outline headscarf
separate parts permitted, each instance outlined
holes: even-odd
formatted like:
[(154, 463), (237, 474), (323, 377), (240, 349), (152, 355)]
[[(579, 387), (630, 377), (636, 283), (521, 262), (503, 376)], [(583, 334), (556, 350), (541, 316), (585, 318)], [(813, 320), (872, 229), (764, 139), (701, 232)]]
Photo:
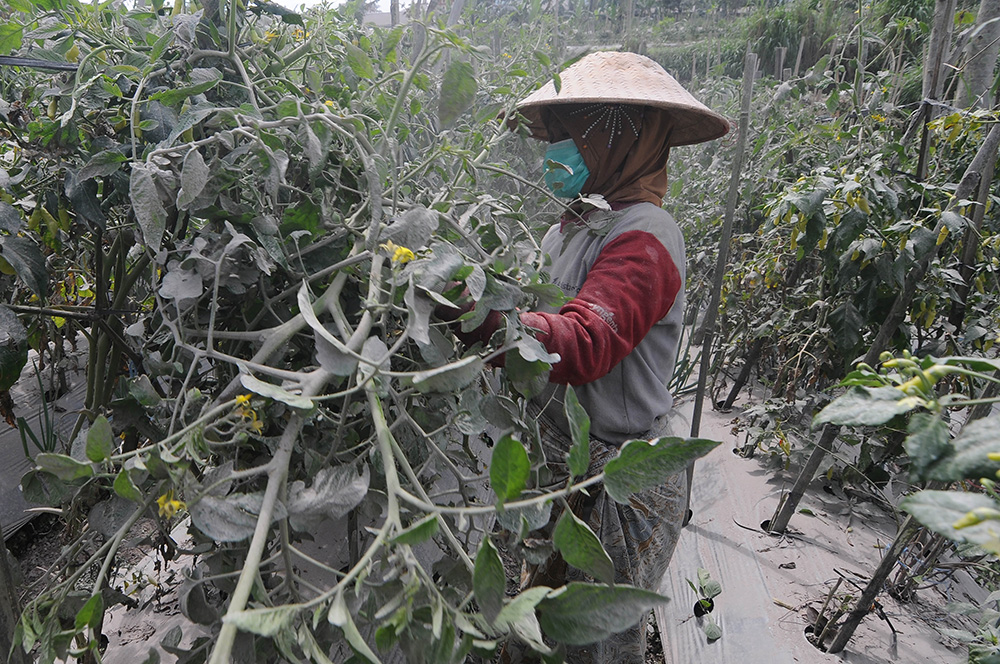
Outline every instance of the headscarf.
[(586, 194), (600, 194), (610, 203), (648, 202), (660, 206), (667, 190), (666, 164), (669, 153), (668, 143), (673, 125), (672, 115), (659, 109), (638, 105), (597, 103), (593, 104), (563, 104), (548, 106), (544, 114), (550, 138), (553, 142), (563, 137), (573, 138), (591, 174), (581, 190)]

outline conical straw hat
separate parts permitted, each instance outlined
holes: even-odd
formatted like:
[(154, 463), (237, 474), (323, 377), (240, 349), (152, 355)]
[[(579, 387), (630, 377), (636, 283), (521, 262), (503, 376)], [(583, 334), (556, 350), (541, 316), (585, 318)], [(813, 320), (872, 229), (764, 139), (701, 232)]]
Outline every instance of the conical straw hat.
[[(731, 129), (728, 121), (698, 101), (655, 61), (639, 54), (624, 52), (596, 52), (586, 56), (570, 66), (560, 74), (561, 88), (557, 93), (551, 80), (519, 103), (518, 110), (527, 120), (527, 126), (533, 138), (548, 140), (547, 130), (542, 120), (541, 108), (562, 104), (595, 103), (619, 103), (653, 107), (668, 111), (675, 117), (675, 124), (668, 143), (672, 146), (687, 145), (712, 140), (725, 134)], [(517, 124), (517, 120), (511, 117), (508, 122), (513, 129)]]

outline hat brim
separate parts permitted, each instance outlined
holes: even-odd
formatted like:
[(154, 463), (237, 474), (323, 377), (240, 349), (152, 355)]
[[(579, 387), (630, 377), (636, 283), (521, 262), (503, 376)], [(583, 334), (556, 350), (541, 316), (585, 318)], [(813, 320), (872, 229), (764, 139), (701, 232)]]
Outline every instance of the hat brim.
[[(669, 142), (670, 146), (690, 145), (719, 138), (730, 130), (730, 122), (698, 101), (659, 65), (647, 57), (632, 53), (610, 52), (597, 52), (589, 55), (573, 64), (561, 74), (561, 86), (558, 93), (552, 80), (518, 103), (517, 110), (524, 119), (531, 136), (540, 140), (548, 140), (549, 136), (542, 115), (542, 109), (568, 104), (630, 104), (659, 109), (674, 116), (674, 126)], [(517, 116), (507, 119), (508, 126), (513, 129), (519, 125)]]

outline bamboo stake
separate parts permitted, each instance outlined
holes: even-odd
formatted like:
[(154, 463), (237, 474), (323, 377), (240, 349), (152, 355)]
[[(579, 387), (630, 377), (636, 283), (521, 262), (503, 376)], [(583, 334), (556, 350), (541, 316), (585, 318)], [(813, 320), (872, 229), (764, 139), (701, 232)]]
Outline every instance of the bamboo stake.
[[(757, 65), (757, 55), (751, 52), (748, 43), (744, 71), (742, 93), (742, 104), (739, 120), (737, 144), (732, 166), (730, 185), (720, 241), (718, 255), (709, 305), (703, 325), (704, 333), (697, 390), (692, 418), (691, 437), (697, 437), (700, 430), (700, 422), (710, 362), (710, 357), (721, 294), (722, 283), (728, 259), (733, 224), (748, 131), (754, 75)], [(693, 470), (693, 464), (689, 469), (689, 480)]]
[(936, 0), (935, 12), (925, 60), (922, 87), (924, 102), (920, 111), (923, 115), (922, 120), (923, 125), (916, 177), (921, 182), (926, 176), (929, 147), (929, 130), (927, 125), (933, 118), (933, 106), (927, 100), (936, 100), (940, 98), (944, 83), (944, 78), (941, 74), (942, 67), (951, 35), (956, 0)]
[(972, 287), (972, 278), (974, 274), (975, 259), (980, 245), (981, 233), (987, 204), (992, 183), (992, 172), (984, 173), (984, 178), (978, 190), (977, 203), (972, 216), (972, 222), (966, 230), (963, 241), (962, 254), (962, 260), (959, 270), (963, 283), (956, 285), (955, 289), (957, 297), (952, 304), (948, 319), (958, 332), (962, 330), (966, 309), (967, 298)]
[[(708, 373), (710, 368), (710, 358), (721, 295), (722, 283), (728, 259), (734, 217), (749, 125), (753, 83), (757, 67), (757, 56), (751, 50), (748, 42), (745, 61), (742, 92), (742, 104), (739, 119), (736, 153), (733, 159), (729, 191), (709, 305), (703, 325), (704, 335), (701, 354), (697, 390), (692, 418), (691, 437), (699, 436)], [(694, 461), (687, 465), (687, 504), (689, 508), (694, 471)]]
[(904, 549), (920, 526), (911, 516), (907, 516), (900, 528), (899, 532), (893, 544), (886, 553), (854, 608), (849, 614), (837, 633), (833, 642), (827, 652), (831, 654), (841, 652), (846, 646), (861, 621), (870, 611), (887, 578), (895, 566), (896, 562)]
[[(843, 582), (843, 577), (839, 577), (835, 585), (828, 594), (813, 626), (818, 626), (820, 620), (823, 616), (833, 597)], [(818, 644), (822, 645), (822, 640), (820, 640)], [(822, 635), (825, 634), (825, 628)], [(829, 626), (829, 620), (827, 624)]]

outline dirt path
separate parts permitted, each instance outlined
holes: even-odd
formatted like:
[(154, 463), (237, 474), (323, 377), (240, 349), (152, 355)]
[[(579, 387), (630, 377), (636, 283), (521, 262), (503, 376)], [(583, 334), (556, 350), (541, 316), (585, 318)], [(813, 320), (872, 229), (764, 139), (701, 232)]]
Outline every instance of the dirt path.
[[(863, 586), (895, 532), (895, 520), (869, 502), (859, 502), (834, 490), (836, 495), (827, 494), (817, 480), (800, 505), (813, 514), (797, 514), (790, 524), (792, 536), (776, 537), (760, 531), (761, 522), (771, 517), (783, 486), (791, 486), (795, 471), (774, 473), (755, 459), (745, 459), (733, 453), (735, 442), (730, 430), (734, 416), (708, 411), (702, 419), (702, 436), (723, 440), (723, 444), (697, 465), (693, 496), (694, 517), (683, 534), (661, 589), (673, 601), (656, 614), (667, 664), (696, 664), (826, 662), (948, 664), (967, 661), (963, 648), (949, 649), (932, 626), (959, 627), (958, 619), (944, 611), (945, 603), (974, 597), (980, 601), (987, 595), (962, 571), (949, 584), (918, 592), (918, 601), (904, 606), (885, 594), (879, 599), (900, 636), (894, 643), (889, 626), (873, 614), (866, 618), (846, 651), (837, 656), (822, 653), (806, 641), (804, 611), (807, 604), (819, 610), (826, 594), (838, 578), (836, 568)], [(692, 615), (696, 598), (685, 579), (697, 580), (697, 568), (706, 568), (723, 587), (712, 615), (723, 631), (722, 639), (708, 644), (700, 620)], [(845, 583), (837, 596), (858, 592)]]

